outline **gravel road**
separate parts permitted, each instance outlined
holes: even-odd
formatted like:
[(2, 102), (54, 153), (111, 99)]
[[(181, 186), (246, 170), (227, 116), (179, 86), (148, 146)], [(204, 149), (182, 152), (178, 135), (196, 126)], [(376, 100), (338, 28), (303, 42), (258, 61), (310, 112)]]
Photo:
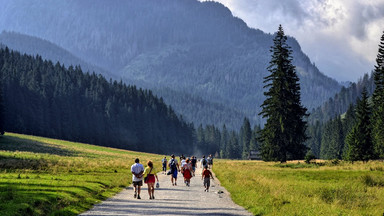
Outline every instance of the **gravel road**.
[(113, 197), (101, 203), (96, 205), (90, 210), (80, 215), (91, 215), (95, 216), (110, 215), (219, 215), (224, 216), (253, 215), (243, 208), (235, 204), (231, 199), (228, 192), (222, 187), (217, 179), (211, 181), (211, 187), (209, 192), (204, 192), (203, 182), (201, 179), (201, 169), (196, 169), (196, 176), (192, 178), (190, 188), (183, 184), (184, 183), (180, 172), (178, 176), (177, 186), (172, 186), (169, 176), (159, 173), (158, 174), (160, 184), (160, 188), (155, 190), (155, 200), (150, 200), (149, 197), (146, 184), (142, 186), (141, 199), (134, 199), (132, 185)]

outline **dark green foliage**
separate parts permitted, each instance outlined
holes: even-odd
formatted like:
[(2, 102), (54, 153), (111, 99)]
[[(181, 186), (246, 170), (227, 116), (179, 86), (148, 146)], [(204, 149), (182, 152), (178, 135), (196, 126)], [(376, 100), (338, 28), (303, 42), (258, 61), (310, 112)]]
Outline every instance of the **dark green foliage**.
[(261, 155), (264, 161), (279, 161), (284, 162), (288, 160), (305, 158), (306, 148), (304, 144), (307, 138), (305, 131), (307, 126), (304, 118), (306, 115), (306, 109), (301, 104), (299, 79), (296, 74), (295, 68), (292, 64), (291, 49), (286, 42), (287, 39), (281, 26), (280, 27), (275, 37), (273, 47), (271, 48), (272, 56), (268, 69), (271, 74), (265, 78), (264, 83), (267, 90), (264, 94), (267, 98), (262, 105), (262, 112), (259, 114), (268, 120), (265, 126), (261, 131), (260, 135), (261, 147)]
[[(4, 112), (4, 108), (3, 99), (4, 101), (3, 94), (3, 80), (1, 72), (0, 74), (0, 135), (3, 135), (5, 130), (5, 126), (4, 117), (5, 119)], [(2, 61), (0, 58), (0, 66), (2, 65)]]
[(251, 140), (250, 142), (250, 146), (249, 150), (251, 151), (255, 151), (259, 150), (260, 146), (259, 145), (259, 135), (261, 128), (258, 124), (257, 126), (255, 126), (252, 132)]
[(319, 121), (315, 121), (317, 122), (313, 125), (309, 125), (307, 132), (309, 138), (307, 141), (307, 146), (316, 157), (320, 158), (320, 151), (322, 134), (323, 124)]
[(309, 119), (308, 117), (308, 122), (313, 125), (318, 121), (324, 123), (339, 116), (346, 112), (351, 104), (355, 104), (359, 95), (361, 95), (363, 88), (366, 88), (369, 94), (373, 93), (375, 86), (373, 76), (370, 76), (366, 73), (362, 78), (355, 83), (351, 83), (349, 87), (343, 87), (340, 92), (336, 94), (327, 101), (317, 108), (312, 110)]
[(310, 164), (311, 160), (317, 159), (316, 158), (316, 156), (311, 152), (313, 151), (308, 151), (304, 158), (305, 162), (305, 163)]
[(171, 107), (164, 104), (163, 100), (154, 96), (150, 90), (138, 89), (134, 86), (129, 86), (120, 81), (108, 81), (100, 75), (83, 73), (80, 67), (71, 67), (67, 69), (58, 63), (54, 65), (49, 61), (43, 61), (40, 56), (34, 57), (3, 49), (0, 52), (0, 66), (4, 90), (4, 105), (6, 109), (5, 118), (7, 131), (57, 138), (119, 148), (161, 153), (193, 151), (193, 126), (184, 122), (182, 118), (177, 116)]
[(356, 116), (357, 118), (356, 123), (351, 132), (347, 135), (346, 142), (348, 146), (348, 150), (346, 153), (346, 159), (352, 161), (362, 160), (363, 161), (367, 161), (374, 158), (373, 146), (371, 134), (372, 131), (371, 126), (371, 108), (368, 101), (368, 94), (366, 89), (364, 89), (362, 94), (361, 99), (358, 100), (356, 110)]
[(241, 129), (241, 133), (240, 135), (242, 138), (242, 157), (243, 159), (247, 159), (249, 154), (251, 138), (252, 138), (252, 131), (249, 120), (246, 118), (244, 118), (244, 120), (243, 125)]
[(340, 117), (337, 117), (337, 118), (328, 122), (324, 125), (323, 133), (322, 133), (320, 157), (324, 159), (342, 159), (344, 147), (344, 139), (345, 139), (343, 131), (343, 127), (342, 122)]
[(375, 151), (379, 158), (384, 159), (384, 31), (379, 45), (378, 56), (377, 54), (375, 69), (373, 74), (374, 82), (376, 87), (373, 93), (373, 98), (372, 96), (374, 110), (373, 108), (372, 129), (372, 137), (374, 145)]

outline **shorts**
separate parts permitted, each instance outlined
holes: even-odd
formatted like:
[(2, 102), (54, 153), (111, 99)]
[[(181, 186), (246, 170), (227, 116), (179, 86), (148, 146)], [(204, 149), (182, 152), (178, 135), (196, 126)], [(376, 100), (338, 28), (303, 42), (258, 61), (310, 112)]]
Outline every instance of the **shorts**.
[(133, 186), (142, 186), (143, 185), (143, 181), (141, 180), (139, 181), (133, 181)]
[(210, 187), (210, 178), (204, 178), (204, 186), (206, 187)]
[(175, 169), (173, 170), (172, 171), (172, 176), (173, 178), (177, 178), (178, 171), (179, 170)]
[(194, 172), (195, 172), (196, 167), (194, 166), (192, 166), (193, 173)]

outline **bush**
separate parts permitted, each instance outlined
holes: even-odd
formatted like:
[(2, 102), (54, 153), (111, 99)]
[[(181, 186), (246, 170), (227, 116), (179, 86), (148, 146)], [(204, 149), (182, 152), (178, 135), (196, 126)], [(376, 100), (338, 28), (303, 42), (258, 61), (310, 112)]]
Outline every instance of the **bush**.
[(305, 158), (305, 163), (309, 164), (311, 161), (311, 160), (316, 159), (316, 156), (310, 151), (308, 151), (307, 154), (306, 153), (304, 160)]

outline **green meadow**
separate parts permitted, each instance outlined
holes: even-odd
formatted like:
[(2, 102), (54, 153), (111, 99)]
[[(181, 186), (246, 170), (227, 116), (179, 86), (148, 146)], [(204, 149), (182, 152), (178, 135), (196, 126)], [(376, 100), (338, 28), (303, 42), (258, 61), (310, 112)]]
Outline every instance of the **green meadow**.
[(145, 163), (149, 159), (154, 161), (157, 172), (161, 170), (160, 163), (162, 156), (90, 145), (46, 138), (9, 133), (0, 137), (0, 215), (4, 216), (9, 215), (76, 215), (92, 207), (92, 205), (112, 196), (130, 184), (132, 180), (130, 168), (137, 156), (141, 159), (141, 163)]
[(255, 161), (244, 161), (216, 160), (214, 170), (221, 183), (231, 194), (232, 199), (238, 204), (244, 207), (255, 215), (368, 215), (383, 215), (384, 211), (384, 163), (379, 161), (365, 163), (359, 162), (351, 163), (339, 161), (323, 161), (311, 164), (307, 164), (298, 161), (285, 164)]

